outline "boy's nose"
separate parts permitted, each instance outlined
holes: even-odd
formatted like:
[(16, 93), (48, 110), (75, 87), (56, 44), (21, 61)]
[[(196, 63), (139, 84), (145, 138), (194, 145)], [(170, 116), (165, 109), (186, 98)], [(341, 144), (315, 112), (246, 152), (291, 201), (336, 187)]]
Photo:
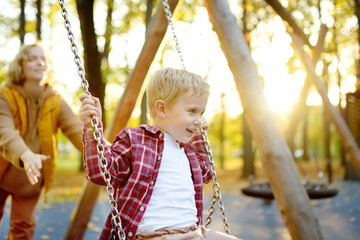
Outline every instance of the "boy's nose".
[(194, 124), (196, 126), (200, 126), (201, 124), (201, 119), (199, 118), (197, 119), (195, 119)]

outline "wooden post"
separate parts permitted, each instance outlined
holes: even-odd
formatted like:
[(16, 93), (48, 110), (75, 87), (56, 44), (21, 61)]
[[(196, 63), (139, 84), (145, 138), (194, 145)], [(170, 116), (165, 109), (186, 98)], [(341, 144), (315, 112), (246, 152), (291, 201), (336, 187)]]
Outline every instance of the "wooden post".
[(257, 73), (255, 64), (251, 56), (250, 51), (240, 28), (236, 23), (236, 19), (229, 10), (226, 0), (207, 0), (205, 3), (211, 21), (220, 41), (222, 49), (228, 61), (229, 66), (234, 76), (235, 81), (250, 129), (260, 153), (262, 162), (267, 174), (285, 224), (294, 240), (305, 239), (313, 239), (311, 240), (323, 239), (318, 220), (312, 208), (309, 198), (300, 181), (293, 159), (292, 155), (281, 133), (280, 128), (271, 112), (264, 95), (260, 79)]
[(278, 0), (265, 0), (276, 12), (282, 19), (282, 20), (287, 22), (288, 23), (288, 27), (290, 27), (294, 33), (296, 33), (307, 46), (312, 49), (314, 47), (310, 44), (308, 36), (304, 33), (302, 29), (298, 26), (296, 22), (292, 17), (290, 13), (290, 12), (287, 11)]
[[(136, 63), (135, 67), (128, 79), (126, 88), (115, 110), (112, 120), (107, 127), (104, 135), (106, 139), (112, 141), (120, 130), (125, 127), (130, 117), (133, 110), (143, 83), (149, 68), (156, 54), (166, 32), (168, 24), (162, 4), (162, 1), (160, 1), (156, 12), (150, 21), (144, 45)], [(81, 197), (74, 210), (70, 219), (64, 240), (75, 240), (82, 239), (86, 230), (90, 218), (98, 196), (99, 191), (101, 187), (87, 181), (85, 181)], [(177, 5), (181, 5), (181, 1), (175, 0), (169, 0), (171, 11), (174, 11)]]

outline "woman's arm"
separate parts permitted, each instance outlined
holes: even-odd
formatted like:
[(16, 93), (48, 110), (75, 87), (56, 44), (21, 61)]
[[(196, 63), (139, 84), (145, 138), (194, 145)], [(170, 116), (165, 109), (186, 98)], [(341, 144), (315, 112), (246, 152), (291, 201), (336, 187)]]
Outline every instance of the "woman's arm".
[(15, 128), (14, 121), (9, 103), (3, 95), (4, 94), (0, 94), (0, 155), (8, 161), (13, 165), (19, 168), (21, 168), (20, 156), (26, 151), (31, 151), (25, 143), (18, 130)]
[(59, 126), (65, 136), (69, 137), (68, 138), (77, 149), (82, 152), (83, 150), (82, 136), (83, 130), (83, 124), (78, 115), (77, 116), (67, 102), (63, 99), (61, 99), (60, 112), (58, 122), (59, 122)]

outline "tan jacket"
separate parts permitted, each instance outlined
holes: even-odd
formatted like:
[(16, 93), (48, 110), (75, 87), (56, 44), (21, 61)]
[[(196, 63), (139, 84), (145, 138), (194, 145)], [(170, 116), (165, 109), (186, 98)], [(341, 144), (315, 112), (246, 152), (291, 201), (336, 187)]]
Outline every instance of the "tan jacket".
[(57, 136), (58, 128), (61, 128), (63, 132), (74, 144), (80, 150), (82, 150), (82, 144), (81, 140), (82, 130), (82, 124), (79, 118), (73, 112), (66, 102), (62, 99), (63, 98), (48, 85), (37, 101), (35, 101), (29, 97), (21, 86), (11, 85), (0, 88), (0, 154), (2, 158), (0, 160), (0, 180), (10, 163), (16, 167), (21, 169), (20, 158), (21, 154), (27, 150), (51, 156), (51, 159), (43, 162), (43, 172), (45, 191), (48, 191), (54, 179), (56, 166), (57, 140)]

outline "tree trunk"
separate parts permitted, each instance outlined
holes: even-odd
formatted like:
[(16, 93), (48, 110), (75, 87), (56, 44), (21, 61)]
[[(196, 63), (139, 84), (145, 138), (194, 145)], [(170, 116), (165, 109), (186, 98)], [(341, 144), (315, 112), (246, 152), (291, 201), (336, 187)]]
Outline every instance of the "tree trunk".
[(42, 39), (41, 36), (41, 31), (42, 15), (41, 17), (42, 10), (41, 12), (42, 8), (42, 0), (36, 0), (36, 6), (37, 12), (36, 17), (37, 21), (36, 24), (37, 40), (41, 40)]
[[(89, 83), (89, 91), (93, 96), (98, 97), (102, 105), (102, 109), (104, 113), (103, 103), (104, 101), (105, 85), (101, 76), (101, 58), (100, 54), (98, 50), (97, 41), (95, 33), (93, 14), (93, 10), (94, 0), (76, 0), (76, 3), (79, 17), (82, 39), (84, 50), (84, 62), (86, 77)], [(105, 114), (103, 114), (103, 122), (105, 125)]]
[[(355, 6), (355, 15), (357, 19), (358, 23), (357, 34), (358, 32), (358, 42), (360, 46), (360, 1), (358, 0), (354, 0)], [(360, 87), (360, 59), (359, 57), (357, 64), (356, 72), (357, 82), (357, 88), (359, 91)]]
[(319, 78), (316, 73), (314, 64), (311, 60), (310, 56), (303, 50), (302, 45), (294, 34), (291, 34), (297, 50), (307, 71), (308, 76), (310, 77), (312, 81), (315, 85), (321, 97), (323, 102), (324, 108), (328, 116), (335, 126), (339, 134), (345, 149), (351, 160), (351, 161), (355, 168), (356, 172), (360, 175), (360, 152), (358, 147), (347, 125), (342, 116), (337, 109), (337, 108), (332, 105), (327, 95), (326, 87), (325, 87), (323, 82)]
[[(107, 11), (106, 24), (106, 28), (104, 36), (105, 41), (104, 48), (102, 55), (102, 60), (108, 62), (108, 59), (110, 48), (111, 38), (113, 33), (112, 28), (112, 16), (113, 10), (114, 0), (107, 0), (107, 7), (108, 7)], [(107, 64), (107, 69), (108, 67), (108, 63)]]
[(225, 138), (224, 134), (225, 116), (225, 108), (224, 99), (225, 95), (223, 92), (221, 95), (221, 108), (220, 125), (219, 133), (220, 145), (220, 165), (222, 169), (224, 169), (225, 153)]
[(235, 18), (230, 11), (228, 6), (226, 0), (209, 0), (204, 2), (208, 11), (210, 20), (218, 36), (223, 51), (228, 61), (229, 66), (234, 76), (235, 82), (238, 89), (246, 118), (260, 154), (262, 162), (267, 174), (285, 224), (294, 240), (303, 239), (323, 239), (318, 220), (312, 209), (309, 198), (300, 181), (294, 162), (292, 155), (282, 135), (279, 127), (267, 103), (259, 77), (257, 73), (255, 64), (252, 58), (247, 44)]
[[(296, 126), (297, 126), (302, 115), (306, 114), (306, 109), (307, 107), (306, 102), (308, 95), (309, 90), (311, 86), (311, 81), (308, 75), (305, 79), (304, 85), (300, 93), (299, 101), (297, 105), (292, 112), (288, 127), (287, 128), (286, 135), (286, 139), (289, 146), (292, 150), (294, 150), (293, 144), (294, 134), (295, 136)], [(323, 49), (323, 45), (324, 41), (328, 28), (324, 25), (322, 25), (320, 31), (318, 40), (317, 45), (313, 49), (313, 53), (312, 60), (315, 65), (317, 62)]]
[[(102, 80), (101, 75), (101, 67), (100, 54), (98, 50), (94, 26), (93, 11), (94, 0), (76, 0), (84, 49), (84, 62), (86, 77), (89, 83), (89, 90), (92, 95), (98, 97), (103, 108), (105, 85)], [(67, 231), (64, 239), (82, 239), (92, 213), (93, 208), (96, 203), (97, 197), (99, 193), (100, 186), (91, 183), (86, 180), (83, 190), (82, 195), (76, 207), (73, 212), (69, 222)], [(103, 114), (103, 119), (104, 121), (105, 114)]]
[[(146, 92), (144, 92), (143, 95), (141, 102), (141, 109), (140, 124), (147, 124), (147, 109)], [(147, 33), (149, 23), (151, 19), (152, 10), (153, 6), (153, 0), (148, 0), (147, 3), (146, 16), (145, 21), (146, 27), (146, 31)]]
[(25, 0), (20, 0), (20, 7), (19, 26), (19, 36), (21, 45), (25, 44), (24, 43), (25, 35)]
[[(331, 140), (330, 123), (329, 119), (327, 115), (326, 111), (323, 112), (324, 128), (324, 145), (325, 159), (326, 165), (327, 167), (331, 167), (331, 153), (330, 146)], [(325, 61), (324, 62), (323, 73), (323, 77), (325, 84), (326, 89), (328, 90), (328, 79), (327, 75), (328, 69), (329, 64)], [(329, 179), (330, 181), (328, 182), (331, 182), (331, 172), (328, 172)]]
[[(339, 64), (337, 64), (336, 73), (338, 86), (339, 92), (339, 100), (338, 107), (339, 111), (344, 118), (345, 118), (344, 110), (341, 105), (342, 101), (341, 87), (342, 81), (342, 77), (340, 73)], [(334, 52), (338, 60), (340, 57), (339, 58), (338, 48), (339, 43), (338, 36), (339, 28), (341, 28), (341, 25), (340, 27), (336, 25), (335, 25), (332, 32), (333, 34), (334, 48)], [(341, 165), (344, 166), (345, 166), (347, 161), (346, 160), (345, 151), (343, 145), (340, 145), (340, 153)], [(337, 15), (334, 16), (335, 22), (337, 22)], [(360, 37), (359, 40), (360, 42)]]
[(302, 160), (304, 161), (308, 161), (309, 159), (308, 139), (308, 108), (305, 107), (303, 111), (302, 117), (303, 119), (302, 137), (302, 141), (303, 153)]
[[(318, 41), (315, 47), (311, 45), (307, 36), (301, 29), (288, 11), (276, 0), (266, 0), (266, 1), (282, 19), (283, 21), (287, 23), (289, 33), (295, 32), (299, 37), (303, 43), (310, 47), (313, 51), (313, 61), (315, 64), (318, 60), (323, 49), (324, 40), (328, 29), (325, 25), (321, 25)], [(293, 141), (295, 133), (296, 127), (305, 112), (306, 105), (306, 101), (311, 84), (309, 77), (306, 77), (303, 88), (301, 91), (298, 105), (299, 106), (295, 107), (290, 119), (289, 124), (287, 128), (286, 135), (286, 140), (291, 150), (294, 150)]]
[[(241, 178), (249, 178), (250, 176), (255, 177), (254, 158), (252, 142), (252, 138), (251, 133), (245, 119), (245, 116), (243, 116), (243, 148), (243, 165)], [(243, 24), (243, 30), (244, 36), (248, 36), (244, 38), (249, 46), (250, 38), (250, 32), (248, 28), (247, 27), (247, 12), (246, 8), (247, 2), (249, 0), (244, 0), (243, 3), (243, 16), (242, 20)]]
[(254, 156), (252, 142), (252, 138), (251, 133), (245, 118), (245, 117), (244, 113), (242, 118), (243, 122), (243, 160), (244, 158), (243, 164), (243, 168), (241, 178), (248, 178), (251, 176), (255, 176)]

